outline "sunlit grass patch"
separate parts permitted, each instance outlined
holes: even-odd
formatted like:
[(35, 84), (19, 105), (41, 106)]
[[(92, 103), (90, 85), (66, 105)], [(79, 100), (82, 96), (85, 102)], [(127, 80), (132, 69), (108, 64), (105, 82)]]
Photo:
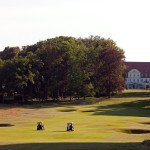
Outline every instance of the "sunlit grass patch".
[[(0, 144), (7, 143), (19, 143), (54, 142), (106, 142), (110, 141), (117, 142), (141, 142), (145, 139), (150, 138), (150, 133), (146, 133), (136, 134), (129, 134), (130, 131), (122, 131), (122, 129), (127, 129), (131, 130), (138, 129), (149, 130), (149, 125), (150, 121), (149, 119), (150, 115), (150, 111), (145, 107), (149, 107), (149, 97), (143, 97), (145, 98), (137, 97), (139, 98), (131, 97), (120, 97), (118, 98), (104, 99), (100, 102), (98, 98), (93, 98), (93, 101), (96, 103), (88, 103), (85, 105), (79, 105), (82, 103), (69, 103), (50, 104), (50, 106), (42, 104), (43, 107), (34, 107), (34, 105), (29, 107), (27, 106), (20, 108), (16, 115), (10, 112), (15, 111), (19, 109), (17, 107), (13, 108), (1, 109), (0, 112), (2, 117), (0, 117), (0, 124), (8, 123), (15, 126), (9, 127), (0, 127)], [(42, 121), (44, 124), (45, 130), (40, 132), (36, 131), (36, 126), (38, 121)], [(71, 132), (67, 132), (66, 129), (67, 122), (73, 122), (75, 131)], [(91, 100), (92, 98), (88, 98)]]

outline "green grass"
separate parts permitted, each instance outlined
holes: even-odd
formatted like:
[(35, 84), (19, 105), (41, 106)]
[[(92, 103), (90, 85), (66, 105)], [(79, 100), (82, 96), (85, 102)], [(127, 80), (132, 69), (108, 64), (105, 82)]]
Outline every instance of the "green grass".
[[(88, 104), (84, 105), (80, 105), (80, 103), (64, 104), (48, 104), (28, 106), (18, 106), (12, 107), (5, 105), (0, 105), (0, 150), (17, 150), (19, 149), (24, 150), (29, 149), (33, 150), (48, 149), (51, 147), (51, 149), (99, 149), (106, 150), (104, 149), (113, 150), (123, 150), (127, 149), (132, 150), (148, 150), (149, 147), (141, 144), (141, 142), (147, 139), (150, 139), (150, 133), (138, 133), (138, 130), (141, 131), (145, 131), (150, 130), (150, 99), (149, 95), (150, 91), (143, 91), (125, 91), (122, 96), (120, 96), (109, 99), (87, 98)], [(66, 122), (74, 122), (75, 130), (74, 132), (66, 132)], [(45, 131), (36, 131), (36, 123), (39, 121), (43, 121), (45, 126)], [(136, 130), (136, 133), (132, 133), (124, 132), (129, 130), (133, 131)]]

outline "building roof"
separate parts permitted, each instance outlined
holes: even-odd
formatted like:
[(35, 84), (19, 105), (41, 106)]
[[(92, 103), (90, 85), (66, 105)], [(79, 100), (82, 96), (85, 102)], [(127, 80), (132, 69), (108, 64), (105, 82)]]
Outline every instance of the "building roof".
[(150, 62), (126, 62), (127, 67), (126, 71), (128, 72), (133, 69), (137, 69), (139, 72), (140, 70), (140, 72), (143, 76), (142, 75), (143, 79), (145, 77), (150, 77)]

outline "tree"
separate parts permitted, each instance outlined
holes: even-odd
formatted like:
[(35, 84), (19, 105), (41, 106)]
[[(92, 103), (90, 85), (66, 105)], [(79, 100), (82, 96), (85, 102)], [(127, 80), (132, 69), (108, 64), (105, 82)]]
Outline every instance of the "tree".
[(0, 53), (0, 58), (4, 60), (6, 60), (13, 59), (17, 57), (20, 51), (20, 48), (18, 47), (7, 47), (4, 49), (5, 50)]
[(2, 59), (0, 59), (0, 98), (2, 101), (3, 103), (3, 98), (4, 90), (3, 92), (4, 85), (2, 83), (3, 81), (2, 70), (4, 63)]
[(23, 101), (27, 100), (26, 95), (26, 93), (27, 87), (30, 82), (33, 83), (34, 83), (34, 78), (35, 74), (32, 71), (31, 64), (30, 66), (29, 60), (30, 59), (26, 58), (19, 57), (19, 58), (6, 61), (1, 71), (1, 75), (3, 79), (1, 84), (5, 86), (5, 92), (8, 94), (13, 94), (15, 92), (22, 95), (22, 101)]
[(123, 50), (119, 48), (113, 40), (109, 39), (100, 38), (99, 36), (90, 36), (92, 37), (86, 39), (82, 39), (82, 40), (84, 43), (89, 49), (88, 57), (89, 63), (90, 78), (93, 85), (95, 89), (96, 95), (99, 96), (106, 95), (110, 97), (113, 93), (116, 93), (122, 91), (124, 87), (124, 78), (123, 76), (125, 68), (125, 62), (124, 64), (125, 59), (124, 52)]
[(46, 40), (48, 41), (43, 42), (43, 44), (41, 48), (37, 51), (37, 54), (44, 63), (43, 75), (45, 83), (46, 94), (47, 96), (49, 90), (51, 95), (53, 99), (57, 99), (61, 97), (65, 97), (69, 94), (70, 95), (72, 95), (72, 93), (78, 93), (80, 92), (76, 91), (80, 89), (76, 87), (78, 87), (82, 84), (81, 79), (84, 80), (79, 76), (83, 76), (84, 70), (83, 61), (82, 61), (85, 55), (84, 54), (85, 49), (86, 49), (83, 43), (71, 37), (57, 37), (57, 38)]
[(123, 74), (125, 69), (125, 65), (124, 60), (125, 58), (123, 50), (116, 46), (116, 44), (111, 41), (108, 40), (108, 45), (104, 48), (101, 49), (98, 57), (99, 61), (98, 67), (97, 65), (95, 69), (94, 80), (95, 80), (94, 83), (97, 89), (97, 94), (100, 95), (106, 95), (110, 97), (113, 94), (122, 91), (124, 88), (124, 81)]
[[(0, 77), (1, 91), (5, 90), (5, 92), (10, 93), (16, 92), (22, 95), (23, 100), (26, 100), (35, 98), (43, 101), (48, 99), (50, 96), (54, 100), (63, 99), (61, 98), (70, 97), (71, 100), (73, 96), (77, 98), (88, 96), (92, 96), (96, 93), (97, 96), (105, 95), (110, 96), (115, 93), (120, 92), (123, 88), (124, 84), (124, 80), (123, 75), (125, 66), (124, 63), (124, 54), (123, 50), (119, 48), (113, 40), (101, 38), (98, 36), (82, 39), (76, 39), (72, 37), (66, 37), (63, 36), (49, 39), (41, 41), (33, 45), (23, 46), (21, 52), (18, 47), (6, 47), (4, 51), (0, 53), (0, 68)], [(4, 88), (2, 90), (2, 84)]]

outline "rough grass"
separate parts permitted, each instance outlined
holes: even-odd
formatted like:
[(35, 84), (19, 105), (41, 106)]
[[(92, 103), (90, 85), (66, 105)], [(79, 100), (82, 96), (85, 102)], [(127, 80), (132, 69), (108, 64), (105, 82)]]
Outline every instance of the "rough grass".
[[(24, 150), (29, 149), (33, 150), (54, 149), (94, 149), (123, 150), (127, 149), (132, 150), (147, 150), (150, 148), (146, 145), (142, 145), (142, 141), (150, 139), (150, 133), (144, 133), (138, 134), (130, 132), (130, 130), (135, 131), (148, 131), (150, 128), (150, 102), (149, 91), (125, 91), (122, 96), (115, 97), (110, 99), (105, 99), (87, 98), (88, 104), (83, 105), (83, 103), (63, 104), (52, 104), (27, 106), (19, 106), (12, 107), (0, 105), (0, 150), (19, 150), (17, 149)], [(74, 122), (75, 130), (74, 132), (66, 132), (66, 122)], [(43, 121), (45, 126), (45, 131), (36, 131), (36, 123), (39, 121)]]

